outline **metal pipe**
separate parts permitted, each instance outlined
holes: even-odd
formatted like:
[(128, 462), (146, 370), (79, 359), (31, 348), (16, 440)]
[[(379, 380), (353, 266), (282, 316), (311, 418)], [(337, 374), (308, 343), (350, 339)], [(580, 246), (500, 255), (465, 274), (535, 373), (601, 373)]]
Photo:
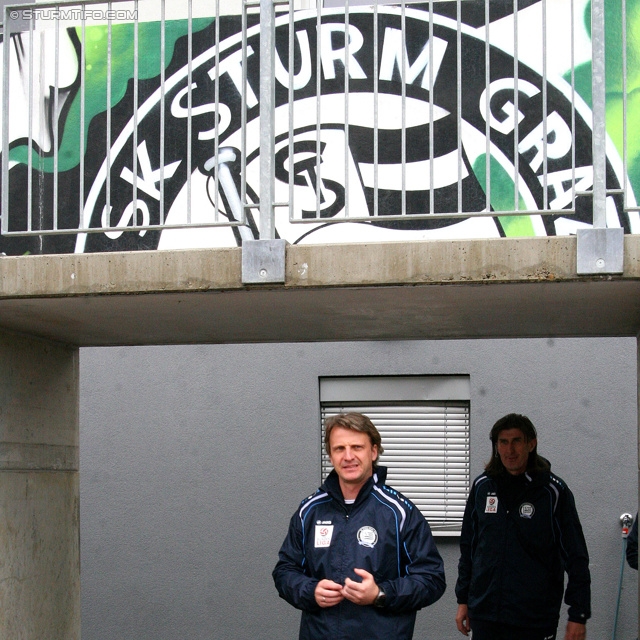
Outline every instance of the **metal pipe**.
[(592, 69), (592, 104), (593, 126), (592, 136), (593, 172), (593, 227), (598, 228), (606, 228), (606, 135), (605, 60), (605, 21), (604, 0), (592, 0), (591, 11)]
[(272, 0), (260, 0), (260, 196), (260, 239), (275, 239), (274, 213), (275, 141), (275, 120), (274, 115), (275, 105), (275, 8)]

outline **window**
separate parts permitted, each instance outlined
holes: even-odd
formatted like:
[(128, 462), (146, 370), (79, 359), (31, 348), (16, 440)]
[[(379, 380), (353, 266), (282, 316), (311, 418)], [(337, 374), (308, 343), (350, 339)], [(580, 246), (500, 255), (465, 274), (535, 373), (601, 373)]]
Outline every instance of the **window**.
[[(380, 431), (385, 452), (380, 459), (380, 464), (388, 468), (387, 483), (413, 501), (426, 517), (435, 535), (457, 535), (460, 530), (469, 487), (469, 376), (396, 376), (392, 377), (320, 378), (321, 420), (338, 413), (354, 411), (366, 414)], [(322, 479), (326, 478), (332, 467), (322, 442)]]

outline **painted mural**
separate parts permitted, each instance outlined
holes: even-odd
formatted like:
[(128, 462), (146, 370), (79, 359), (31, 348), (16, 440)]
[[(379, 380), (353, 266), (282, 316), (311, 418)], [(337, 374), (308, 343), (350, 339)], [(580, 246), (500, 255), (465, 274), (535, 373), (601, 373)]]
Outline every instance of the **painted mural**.
[[(456, 3), (398, 6), (350, 7), (348, 24), (343, 9), (323, 9), (320, 25), (316, 11), (296, 11), (292, 82), (293, 110), (289, 110), (289, 17), (278, 18), (276, 32), (276, 202), (288, 202), (293, 184), (293, 206), (276, 209), (276, 235), (292, 243), (356, 242), (571, 234), (591, 223), (591, 55), (588, 2), (559, 1), (546, 4), (546, 58), (542, 52), (542, 3), (527, 0), (513, 13), (514, 2), (491, 1), (488, 16), (483, 2)], [(248, 203), (259, 202), (259, 26), (249, 18), (246, 63), (243, 67), (240, 16), (223, 16), (219, 19), (167, 20), (163, 36), (160, 22), (140, 22), (137, 33), (128, 21), (41, 32), (36, 39), (25, 33), (10, 37), (9, 194), (10, 230), (26, 229), (30, 212), (32, 229), (51, 229), (54, 224), (70, 233), (27, 237), (0, 235), (0, 251), (7, 254), (114, 251), (232, 246), (258, 237), (257, 208), (248, 209), (245, 226), (154, 230), (163, 221), (170, 225), (240, 219), (243, 170)], [(624, 187), (622, 125), (621, 9), (619, 2), (607, 1), (607, 187), (613, 190)], [(640, 0), (627, 1), (627, 119), (631, 128), (640, 115), (640, 68), (635, 24), (640, 24)], [(620, 192), (607, 198), (607, 224), (640, 233), (638, 213), (625, 211)], [(635, 205), (633, 191), (640, 188), (640, 142), (632, 135), (627, 147), (628, 205)], [(29, 98), (30, 59), (40, 59), (37, 99)], [(554, 210), (554, 215), (499, 215), (512, 211)], [(457, 217), (415, 218), (428, 210)], [(113, 230), (83, 234), (83, 229), (111, 226)], [(241, 131), (243, 104), (246, 108), (246, 140)], [(459, 214), (484, 211), (494, 215), (476, 217)], [(134, 64), (134, 40), (143, 53)], [(403, 220), (385, 219), (405, 210)], [(133, 224), (153, 228), (127, 231)], [(492, 44), (487, 53), (485, 42), (488, 30)]]

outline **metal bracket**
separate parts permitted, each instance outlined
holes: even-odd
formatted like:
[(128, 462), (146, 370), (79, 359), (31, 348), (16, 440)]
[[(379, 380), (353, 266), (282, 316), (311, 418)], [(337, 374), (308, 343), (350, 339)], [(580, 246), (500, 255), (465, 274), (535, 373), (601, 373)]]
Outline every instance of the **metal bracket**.
[(242, 284), (285, 283), (285, 251), (286, 241), (282, 239), (263, 240), (245, 240), (242, 245)]
[(577, 275), (606, 274), (619, 274), (623, 272), (624, 237), (624, 230), (620, 228), (594, 228), (590, 229), (577, 229)]

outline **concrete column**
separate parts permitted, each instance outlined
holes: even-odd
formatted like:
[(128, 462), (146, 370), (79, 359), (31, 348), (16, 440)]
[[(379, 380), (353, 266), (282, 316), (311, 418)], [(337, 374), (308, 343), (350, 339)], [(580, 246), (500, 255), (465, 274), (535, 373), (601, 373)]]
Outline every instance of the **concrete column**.
[(78, 349), (58, 344), (0, 332), (0, 638), (16, 640), (80, 640), (79, 484), (78, 471), (79, 395)]

